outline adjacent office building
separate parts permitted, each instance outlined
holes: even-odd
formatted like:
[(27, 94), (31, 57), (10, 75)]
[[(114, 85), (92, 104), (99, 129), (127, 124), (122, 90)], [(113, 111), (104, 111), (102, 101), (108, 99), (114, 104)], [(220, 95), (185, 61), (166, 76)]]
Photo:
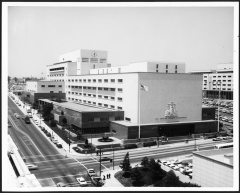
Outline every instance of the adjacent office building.
[(193, 178), (194, 182), (202, 187), (233, 187), (233, 178), (234, 180), (233, 171), (233, 148), (228, 148), (224, 149), (221, 149), (209, 150), (193, 152)]
[(203, 98), (219, 98), (219, 88), (220, 90), (220, 98), (222, 99), (233, 100), (233, 90), (234, 86), (233, 81), (233, 63), (225, 63), (221, 64), (217, 64), (217, 70), (196, 71), (189, 72), (192, 74), (201, 74), (203, 77), (202, 89), (203, 91)]

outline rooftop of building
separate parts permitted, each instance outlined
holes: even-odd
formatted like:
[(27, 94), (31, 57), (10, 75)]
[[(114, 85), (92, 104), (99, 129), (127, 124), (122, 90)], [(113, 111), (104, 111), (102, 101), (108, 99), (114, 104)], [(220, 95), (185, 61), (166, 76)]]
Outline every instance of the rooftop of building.
[[(176, 119), (176, 121), (175, 122), (171, 122), (167, 123), (161, 122), (148, 123), (144, 124), (141, 123), (141, 126), (159, 125), (163, 125), (168, 124), (172, 125), (175, 124), (185, 124), (205, 122), (213, 122), (213, 121), (215, 122), (216, 120), (211, 120), (195, 121), (190, 121), (192, 122), (186, 121), (182, 121), (181, 123), (181, 121)], [(140, 124), (131, 122), (129, 121), (122, 120), (118, 121), (111, 121), (114, 123), (129, 127), (130, 126), (140, 126), (138, 125)]]
[(72, 62), (72, 61), (69, 60), (69, 61), (58, 62), (50, 65), (46, 65), (48, 66), (51, 66), (60, 64)]
[(193, 152), (193, 154), (198, 155), (205, 158), (216, 161), (220, 163), (221, 163), (233, 166), (234, 165), (225, 158), (228, 157), (233, 157), (233, 148), (226, 148), (222, 149), (206, 150), (195, 152)]
[(49, 103), (53, 103), (54, 105), (61, 106), (61, 107), (77, 111), (78, 112), (104, 112), (115, 111), (119, 111), (120, 110), (109, 109), (111, 108), (98, 107), (90, 105), (85, 104), (81, 104), (73, 102), (68, 102), (70, 101), (64, 102), (66, 101), (62, 102), (57, 102), (47, 99), (40, 99), (38, 100), (43, 101)]

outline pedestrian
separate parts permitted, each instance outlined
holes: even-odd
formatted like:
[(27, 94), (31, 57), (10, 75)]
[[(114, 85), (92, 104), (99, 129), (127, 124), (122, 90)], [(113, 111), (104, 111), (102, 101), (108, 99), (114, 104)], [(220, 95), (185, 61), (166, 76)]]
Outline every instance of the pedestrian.
[(107, 173), (107, 175), (107, 180), (109, 177)]
[(105, 180), (105, 175), (103, 175), (103, 180)]
[(110, 172), (109, 174), (109, 179), (110, 177)]
[(97, 156), (98, 154), (98, 149), (96, 152)]

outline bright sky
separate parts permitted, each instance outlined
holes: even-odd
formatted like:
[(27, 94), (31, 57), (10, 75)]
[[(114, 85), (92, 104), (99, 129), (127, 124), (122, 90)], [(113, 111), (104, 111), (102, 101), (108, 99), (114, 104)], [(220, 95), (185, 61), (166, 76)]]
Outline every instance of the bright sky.
[(233, 62), (233, 7), (142, 7), (44, 7), (10, 6), (8, 9), (8, 74), (12, 77), (22, 77), (27, 76), (40, 77), (42, 72), (45, 76), (45, 67), (58, 61), (58, 55), (79, 49), (91, 49), (108, 51), (108, 61), (112, 66), (127, 65), (132, 62), (149, 60), (158, 61), (186, 62), (186, 71), (216, 69), (218, 63), (226, 63)]

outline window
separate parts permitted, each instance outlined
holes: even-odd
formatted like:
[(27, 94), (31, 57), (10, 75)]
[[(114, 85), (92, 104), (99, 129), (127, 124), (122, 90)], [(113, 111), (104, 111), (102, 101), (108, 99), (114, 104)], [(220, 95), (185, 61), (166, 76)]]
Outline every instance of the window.
[(108, 107), (108, 105), (106, 104), (104, 104), (104, 107)]
[(216, 78), (216, 76), (213, 76), (213, 78)]
[(228, 84), (228, 86), (231, 86), (231, 84)]
[(228, 82), (231, 82), (231, 80), (228, 80)]
[(89, 84), (91, 81), (91, 79), (88, 79)]
[(109, 90), (114, 91), (115, 91), (115, 88), (112, 88)]
[(93, 93), (93, 97), (96, 97), (95, 93), (94, 95)]
[(111, 79), (111, 82), (114, 83), (115, 81), (115, 79)]
[(104, 99), (108, 99), (108, 96), (104, 96)]
[(108, 91), (108, 88), (104, 88), (105, 91)]
[(86, 79), (83, 79), (83, 82), (86, 83)]
[(98, 103), (99, 106), (102, 106), (102, 103)]
[(98, 63), (98, 58), (90, 58), (90, 62), (93, 63)]
[(168, 70), (166, 70), (166, 73), (168, 73)]
[(88, 87), (89, 90), (91, 90), (91, 87)]
[(106, 59), (100, 58), (100, 63), (106, 63)]
[(62, 87), (62, 85), (58, 85), (58, 87)]
[(82, 82), (82, 79), (79, 79), (79, 82)]
[(102, 98), (102, 95), (98, 95), (99, 98)]
[(168, 69), (168, 65), (166, 65), (166, 69)]
[(226, 78), (226, 76), (223, 76), (223, 78)]
[(175, 73), (177, 73), (177, 70), (175, 70)]
[(41, 85), (41, 87), (45, 87), (45, 85)]
[(158, 64), (156, 64), (156, 68), (158, 68)]
[(177, 65), (175, 65), (175, 69), (177, 69)]
[(75, 79), (75, 82), (78, 82), (78, 79)]
[(96, 102), (93, 102), (94, 105), (96, 105)]
[(127, 121), (131, 121), (131, 119), (127, 117), (125, 117), (126, 122)]
[(122, 98), (120, 97), (118, 97), (118, 101), (122, 101)]
[(218, 78), (221, 78), (221, 76), (218, 76)]
[(48, 87), (55, 87), (55, 85), (48, 85)]
[(93, 79), (93, 82), (96, 83), (96, 79)]
[(118, 79), (118, 82), (121, 83), (124, 81), (122, 79)]
[(98, 90), (102, 90), (102, 87), (99, 87)]
[(50, 91), (50, 93), (54, 93), (54, 91)]
[(89, 104), (91, 104), (91, 101), (88, 101)]
[(96, 87), (92, 87), (93, 90), (96, 90)]
[(82, 58), (82, 62), (89, 62), (89, 58)]
[(158, 72), (158, 70), (155, 71)]
[[(118, 110), (123, 110), (121, 109), (123, 108), (118, 106)], [(117, 118), (116, 116), (116, 120), (119, 120), (121, 119), (117, 119)]]
[(88, 96), (91, 96), (91, 94), (88, 94)]
[(226, 86), (226, 84), (222, 84), (222, 86)]
[(107, 81), (108, 83), (108, 79), (104, 79), (105, 84)]
[(103, 81), (100, 79), (98, 79), (98, 82), (101, 83)]
[(116, 99), (114, 98), (116, 97), (111, 97), (112, 100)]
[(116, 107), (113, 105), (109, 106), (114, 109)]
[(86, 93), (84, 93), (83, 96), (86, 96)]
[(84, 103), (86, 103), (86, 100), (83, 100)]
[(223, 80), (223, 82), (226, 82), (226, 80)]
[(83, 89), (86, 89), (88, 87), (84, 86)]
[(232, 77), (230, 74), (228, 77)]

